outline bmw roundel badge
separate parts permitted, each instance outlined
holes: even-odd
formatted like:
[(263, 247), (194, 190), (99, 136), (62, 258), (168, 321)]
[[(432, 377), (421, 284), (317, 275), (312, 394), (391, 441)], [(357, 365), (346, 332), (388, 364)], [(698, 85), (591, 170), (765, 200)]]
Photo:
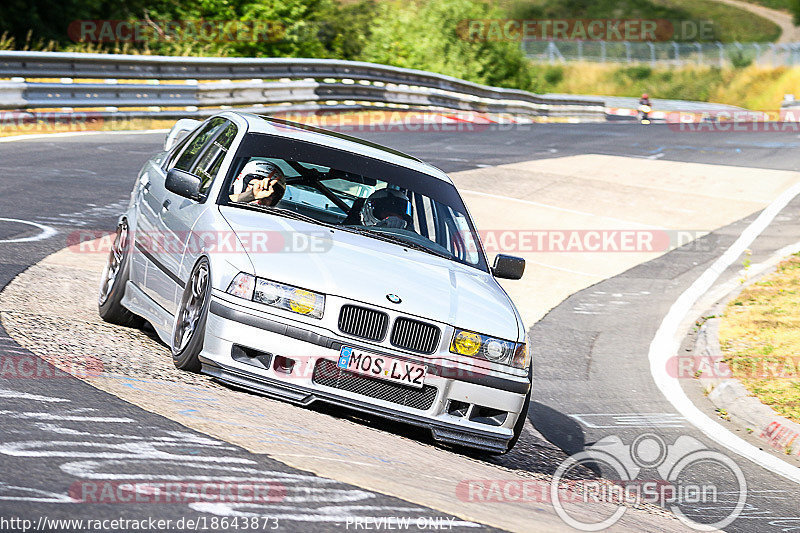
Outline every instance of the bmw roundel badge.
[(389, 301), (393, 303), (398, 304), (402, 302), (402, 299), (398, 296), (395, 294), (391, 294), (391, 293), (386, 295), (386, 297)]

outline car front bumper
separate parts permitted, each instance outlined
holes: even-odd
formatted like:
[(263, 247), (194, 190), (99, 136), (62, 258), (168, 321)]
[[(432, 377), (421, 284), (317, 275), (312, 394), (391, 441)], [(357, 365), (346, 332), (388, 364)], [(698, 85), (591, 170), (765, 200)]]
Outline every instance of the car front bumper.
[[(339, 336), (323, 328), (316, 328), (304, 323), (292, 324), (280, 317), (213, 296), (205, 330), (204, 347), (200, 357), (204, 373), (237, 387), (301, 405), (307, 405), (319, 401), (375, 414), (386, 418), (427, 428), (438, 441), (499, 452), (505, 451), (530, 386), (530, 379), (484, 372), (463, 373), (403, 352), (378, 348)], [(415, 389), (383, 380), (366, 377), (339, 370), (336, 366), (342, 346), (360, 348), (427, 365), (428, 370), (424, 389)]]

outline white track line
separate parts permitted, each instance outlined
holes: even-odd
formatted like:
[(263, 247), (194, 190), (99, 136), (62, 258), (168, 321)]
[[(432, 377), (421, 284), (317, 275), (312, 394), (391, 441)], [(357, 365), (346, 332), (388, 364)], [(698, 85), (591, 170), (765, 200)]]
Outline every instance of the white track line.
[(679, 351), (682, 337), (681, 324), (697, 301), (709, 290), (719, 277), (751, 244), (769, 225), (780, 211), (800, 193), (800, 182), (784, 192), (765, 209), (744, 231), (725, 253), (721, 256), (687, 289), (680, 296), (671, 307), (656, 333), (650, 346), (649, 355), (651, 374), (656, 384), (667, 400), (690, 422), (708, 437), (722, 446), (772, 472), (800, 484), (800, 468), (795, 467), (743, 440), (706, 415), (687, 397), (680, 384), (677, 377), (669, 376), (665, 370), (668, 360)]
[(0, 218), (0, 221), (2, 221), (27, 225), (31, 225), (41, 230), (39, 234), (29, 237), (14, 239), (10, 239), (0, 240), (0, 243), (16, 243), (37, 241), (46, 239), (56, 234), (57, 232), (54, 228), (34, 222), (10, 218)]
[(488, 193), (477, 191), (459, 189), (462, 194), (468, 194), (492, 198), (526, 204), (542, 208), (554, 210), (567, 213), (604, 219), (628, 225), (633, 225), (653, 229), (664, 229), (657, 226), (646, 224), (588, 212), (555, 206), (534, 201), (510, 197)]

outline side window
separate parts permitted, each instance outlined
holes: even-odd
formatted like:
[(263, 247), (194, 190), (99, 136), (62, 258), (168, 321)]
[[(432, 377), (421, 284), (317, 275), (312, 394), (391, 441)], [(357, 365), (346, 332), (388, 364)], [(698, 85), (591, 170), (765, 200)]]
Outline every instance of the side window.
[(201, 178), (202, 181), (200, 191), (205, 193), (210, 186), (217, 174), (224, 158), (228, 152), (235, 137), (237, 132), (237, 127), (232, 123), (226, 121), (227, 124), (210, 142), (199, 157), (197, 163), (194, 167), (194, 174)]
[(185, 136), (166, 157), (166, 162), (162, 168), (169, 169), (173, 168), (177, 159), (181, 154), (191, 137), (191, 132)]
[(200, 131), (188, 143), (183, 151), (177, 159), (173, 167), (180, 170), (191, 172), (197, 157), (202, 151), (203, 147), (220, 132), (229, 121), (222, 118), (214, 118), (202, 127)]

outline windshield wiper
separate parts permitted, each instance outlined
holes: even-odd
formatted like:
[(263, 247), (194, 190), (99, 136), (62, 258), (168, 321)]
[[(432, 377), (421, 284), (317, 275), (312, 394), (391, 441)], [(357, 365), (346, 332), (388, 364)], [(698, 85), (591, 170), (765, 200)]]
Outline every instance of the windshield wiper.
[(440, 252), (409, 240), (390, 234), (382, 233), (357, 226), (338, 225), (320, 221), (312, 217), (288, 209), (271, 206), (265, 206), (257, 204), (234, 203), (234, 202), (228, 205), (233, 205), (244, 208), (291, 218), (335, 229), (352, 232), (386, 242), (397, 244), (443, 258), (450, 260), (454, 258), (452, 254)]
[(278, 207), (255, 204), (235, 203), (228, 204), (244, 208), (277, 215), (307, 222), (328, 227), (339, 227), (332, 224), (320, 221), (310, 216), (287, 209)]
[(451, 260), (454, 259), (452, 255), (429, 248), (425, 246), (392, 234), (381, 233), (357, 226), (341, 226), (340, 229), (345, 229), (363, 235), (387, 242), (397, 244), (443, 258)]

